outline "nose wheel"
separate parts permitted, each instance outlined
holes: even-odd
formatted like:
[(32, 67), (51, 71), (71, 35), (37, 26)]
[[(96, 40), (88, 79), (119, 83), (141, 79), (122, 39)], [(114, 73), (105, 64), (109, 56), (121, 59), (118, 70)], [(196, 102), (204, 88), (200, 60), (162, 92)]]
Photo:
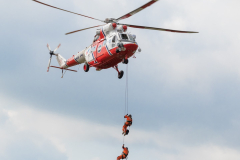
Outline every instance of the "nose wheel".
[(118, 78), (121, 79), (123, 77), (124, 73), (124, 71), (120, 71), (118, 70), (118, 66), (117, 65), (113, 67), (118, 73)]
[(123, 64), (128, 64), (129, 60), (124, 58), (122, 61)]

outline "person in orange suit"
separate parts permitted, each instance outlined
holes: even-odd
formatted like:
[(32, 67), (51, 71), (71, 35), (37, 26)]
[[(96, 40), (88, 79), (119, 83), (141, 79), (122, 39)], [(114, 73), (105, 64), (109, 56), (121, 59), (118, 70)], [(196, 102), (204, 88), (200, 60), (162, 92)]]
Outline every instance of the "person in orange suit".
[(128, 135), (129, 131), (127, 128), (127, 127), (132, 125), (132, 118), (131, 113), (129, 116), (128, 114), (123, 117), (127, 119), (123, 126), (122, 131), (123, 129), (123, 133), (121, 134), (125, 135), (123, 136)]
[(132, 124), (132, 115), (130, 114), (129, 116), (128, 114), (123, 117), (126, 118), (128, 120), (124, 123), (128, 126), (131, 126)]
[(123, 133), (121, 134), (125, 135), (123, 136), (128, 135), (129, 131), (127, 128), (127, 126), (128, 125), (124, 124), (122, 129)]
[(123, 151), (121, 155), (117, 157), (117, 160), (124, 159), (127, 157), (129, 152), (127, 147), (124, 147), (124, 143), (122, 147), (123, 149)]

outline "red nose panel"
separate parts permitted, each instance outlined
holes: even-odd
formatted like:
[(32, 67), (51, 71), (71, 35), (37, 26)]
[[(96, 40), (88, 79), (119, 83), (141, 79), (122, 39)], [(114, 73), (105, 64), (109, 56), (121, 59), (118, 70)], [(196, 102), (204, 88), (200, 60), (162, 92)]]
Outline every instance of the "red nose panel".
[(137, 50), (138, 46), (137, 44), (125, 44), (124, 46), (126, 49), (123, 54), (125, 53), (125, 56), (126, 54), (128, 58), (132, 56), (134, 53), (133, 52)]
[(111, 49), (112, 56), (108, 56), (110, 57), (108, 59), (101, 62), (93, 66), (98, 68), (101, 69), (106, 69), (114, 66), (121, 62), (123, 58), (129, 58), (134, 54), (133, 52), (137, 51), (138, 45), (133, 43), (130, 44), (126, 44), (123, 46), (127, 49), (124, 51), (119, 52), (121, 53), (116, 53), (116, 51), (117, 47), (113, 49)]

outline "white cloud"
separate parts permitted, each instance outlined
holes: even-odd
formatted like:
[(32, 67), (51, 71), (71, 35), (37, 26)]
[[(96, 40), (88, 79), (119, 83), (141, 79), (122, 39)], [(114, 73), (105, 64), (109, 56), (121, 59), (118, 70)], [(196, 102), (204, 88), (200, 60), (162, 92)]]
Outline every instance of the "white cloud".
[(175, 158), (181, 160), (193, 160), (191, 159), (200, 160), (204, 159), (207, 160), (227, 160), (227, 159), (236, 160), (240, 158), (240, 154), (238, 150), (230, 149), (232, 148), (223, 147), (212, 145), (204, 145), (202, 146), (190, 148), (185, 148), (182, 150), (182, 154), (181, 154)]
[[(9, 102), (3, 100), (0, 106), (1, 115), (7, 116), (7, 119), (0, 129), (1, 152), (0, 153), (2, 156), (9, 153), (5, 151), (12, 147), (19, 138), (26, 139), (22, 142), (32, 143), (36, 146), (41, 147), (48, 143), (52, 145), (62, 154), (67, 155), (69, 160), (82, 158), (92, 160), (111, 159), (121, 153), (121, 144), (122, 140), (121, 131), (121, 126), (110, 126), (102, 124), (90, 122), (80, 118), (78, 119), (65, 116), (40, 110), (33, 109), (29, 107), (25, 107), (18, 102), (18, 107), (7, 108), (4, 104)], [(178, 160), (198, 159), (215, 160), (223, 160), (227, 159), (236, 160), (240, 158), (240, 155), (238, 150), (217, 144), (213, 144), (208, 141), (194, 140), (195, 146), (189, 140), (190, 137), (197, 136), (195, 132), (191, 132), (192, 128), (180, 128), (176, 126), (166, 126), (157, 131), (147, 131), (143, 129), (136, 129), (132, 125), (129, 135), (125, 139), (125, 144), (129, 147), (131, 159), (148, 158)], [(27, 144), (26, 147), (30, 147)]]

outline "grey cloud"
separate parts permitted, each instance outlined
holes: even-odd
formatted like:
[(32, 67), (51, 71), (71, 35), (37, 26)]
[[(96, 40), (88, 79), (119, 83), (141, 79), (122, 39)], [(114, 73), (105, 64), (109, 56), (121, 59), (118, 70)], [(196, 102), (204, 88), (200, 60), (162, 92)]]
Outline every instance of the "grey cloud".
[(4, 125), (8, 119), (8, 117), (4, 111), (2, 110), (0, 110), (0, 125)]
[[(238, 120), (239, 88), (238, 52), (239, 48), (237, 42), (239, 40), (236, 31), (239, 27), (239, 22), (229, 18), (236, 14), (237, 1), (229, 2), (220, 1), (221, 3), (204, 1), (196, 5), (196, 2), (185, 1), (179, 2), (173, 0), (168, 2), (160, 1), (152, 7), (135, 15), (124, 22), (132, 24), (161, 27), (169, 27), (173, 29), (195, 30), (201, 32), (196, 35), (188, 35), (130, 29), (128, 30), (137, 35), (137, 40), (143, 51), (136, 59), (130, 59), (129, 70), (129, 112), (133, 114), (135, 128), (143, 128), (147, 130), (157, 130), (167, 126), (180, 126), (179, 130), (192, 131), (192, 137), (181, 143), (201, 143), (201, 141), (219, 143), (237, 147), (239, 143), (238, 133), (240, 129), (232, 122)], [(4, 68), (0, 70), (1, 92), (15, 100), (19, 100), (36, 108), (68, 116), (83, 117), (91, 121), (121, 126), (123, 122), (124, 106), (124, 95), (125, 79), (118, 80), (116, 72), (112, 69), (96, 72), (92, 67), (89, 73), (84, 73), (81, 66), (78, 73), (67, 72), (65, 77), (61, 79), (61, 71), (51, 68), (48, 74), (46, 70), (49, 56), (46, 46), (46, 42), (53, 48), (62, 43), (59, 53), (68, 58), (84, 48), (91, 43), (95, 30), (91, 30), (73, 35), (65, 36), (66, 32), (98, 24), (97, 22), (39, 5), (31, 1), (16, 1), (14, 5), (9, 2), (4, 2), (5, 6), (1, 8), (1, 18), (4, 24), (1, 33), (0, 42), (3, 46), (1, 52), (3, 53), (0, 61)], [(68, 3), (55, 1), (44, 1), (44, 2), (101, 19), (108, 17), (118, 17), (146, 2), (142, 0), (136, 3), (132, 1), (128, 6), (126, 1), (111, 1), (105, 11), (99, 13), (97, 9), (106, 7), (106, 3), (90, 1)], [(220, 14), (225, 5), (230, 5), (232, 9)], [(116, 3), (125, 9), (116, 9)], [(125, 66), (121, 64), (120, 68), (125, 70)], [(54, 58), (52, 65), (57, 65)], [(204, 4), (206, 8), (198, 7)], [(90, 5), (94, 2), (99, 5)], [(116, 10), (111, 11), (112, 7)]]

